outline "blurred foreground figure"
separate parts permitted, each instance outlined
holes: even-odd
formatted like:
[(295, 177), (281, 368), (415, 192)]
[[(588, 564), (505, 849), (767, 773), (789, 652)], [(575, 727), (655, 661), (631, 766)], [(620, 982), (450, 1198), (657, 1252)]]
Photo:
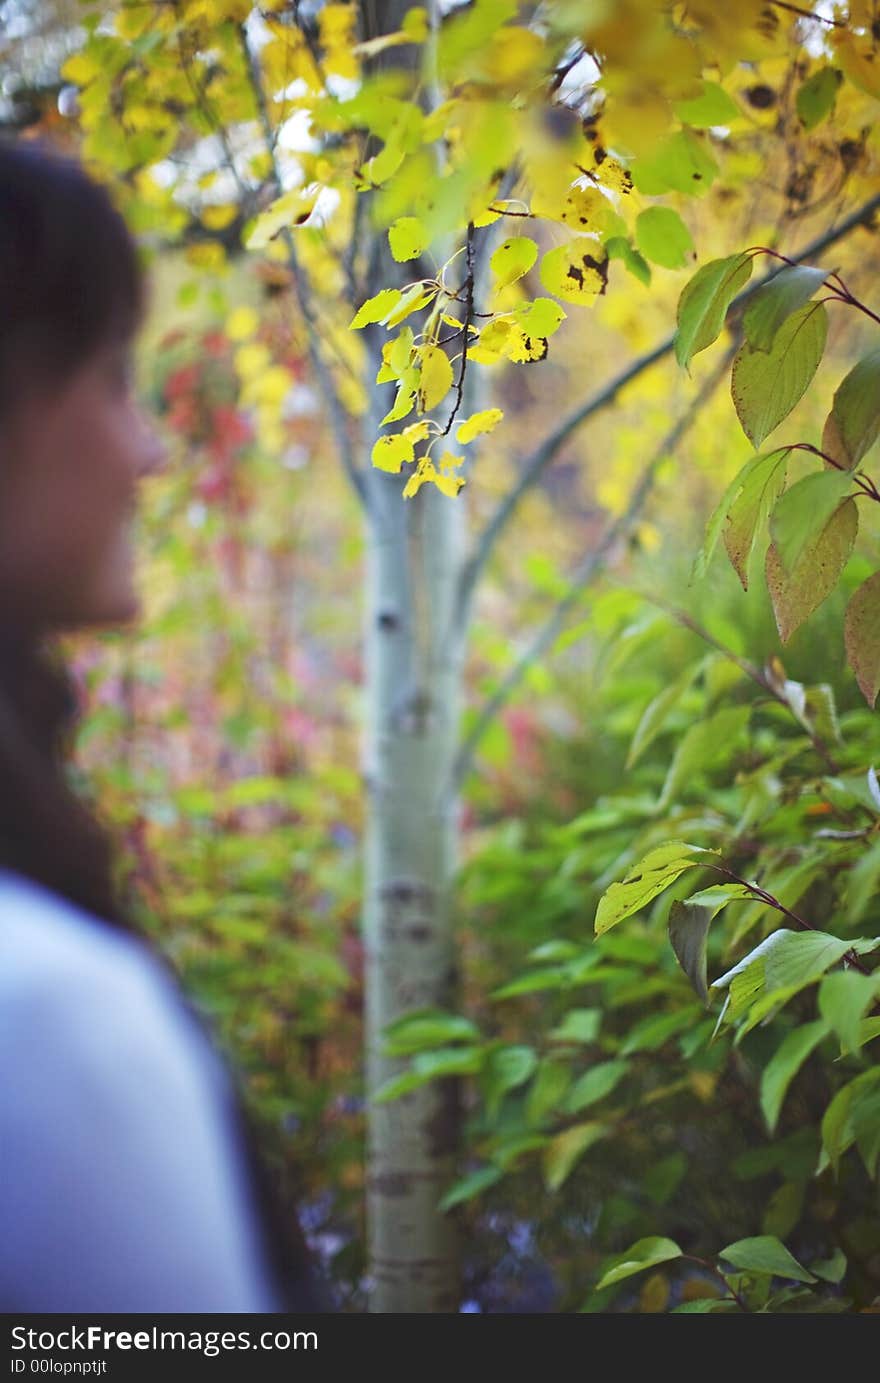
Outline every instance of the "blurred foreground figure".
[(135, 248), (108, 196), (75, 164), (31, 145), (0, 144), (0, 1227), (0, 1312), (266, 1312), (332, 1310), (315, 1281), (299, 1227), (286, 1221), (258, 1153), (236, 1084), (167, 965), (129, 921), (113, 888), (113, 845), (66, 781), (64, 762), (75, 710), (70, 681), (45, 642), (55, 631), (126, 624), (139, 614), (131, 537), (139, 480), (162, 465), (162, 447), (133, 397), (129, 357), (143, 311), (144, 287)]

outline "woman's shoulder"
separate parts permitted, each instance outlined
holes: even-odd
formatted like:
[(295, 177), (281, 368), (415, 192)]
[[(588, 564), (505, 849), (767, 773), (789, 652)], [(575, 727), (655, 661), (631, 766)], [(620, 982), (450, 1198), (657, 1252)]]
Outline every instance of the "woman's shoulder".
[[(254, 1208), (231, 1118), (230, 1087), (225, 1067), (168, 971), (144, 940), (120, 931), (28, 879), (0, 869), (0, 1205), (5, 1237), (0, 1253), (0, 1299), (28, 1309), (187, 1310), (278, 1310), (258, 1239)], [(116, 1266), (121, 1251), (128, 1256), (134, 1243), (139, 1251), (122, 1274)], [(34, 1266), (30, 1276), (20, 1268), (26, 1261)]]
[(111, 1000), (113, 1009), (124, 1012), (132, 1003), (140, 1007), (165, 1003), (173, 994), (172, 978), (145, 940), (115, 927), (28, 877), (0, 868), (0, 1007), (56, 1008), (60, 1014), (72, 1006), (73, 1000), (80, 1009), (90, 1001)]
[(18, 1059), (38, 1063), (50, 1054), (108, 1084), (125, 1080), (133, 1065), (178, 1087), (184, 1083), (225, 1092), (225, 1073), (202, 1024), (197, 1023), (170, 971), (145, 940), (116, 928), (33, 880), (2, 868), (0, 872), (0, 1031), (7, 1052), (15, 1051)]

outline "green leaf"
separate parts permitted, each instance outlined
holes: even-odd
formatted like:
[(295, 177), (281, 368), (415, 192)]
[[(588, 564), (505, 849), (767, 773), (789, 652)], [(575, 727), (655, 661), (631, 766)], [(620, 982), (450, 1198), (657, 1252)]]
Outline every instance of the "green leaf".
[(682, 1153), (676, 1152), (649, 1167), (643, 1172), (641, 1180), (642, 1188), (655, 1205), (662, 1206), (666, 1204), (684, 1179), (687, 1173), (687, 1160)]
[(801, 1180), (788, 1180), (776, 1189), (767, 1204), (762, 1218), (761, 1229), (764, 1234), (784, 1238), (792, 1232), (801, 1219), (805, 1199), (806, 1183)]
[(627, 238), (622, 236), (614, 236), (604, 242), (609, 260), (621, 259), (627, 271), (647, 287), (651, 281), (651, 269), (641, 254), (635, 249)]
[(828, 1023), (823, 1019), (799, 1027), (788, 1033), (763, 1071), (761, 1082), (760, 1104), (770, 1133), (774, 1132), (786, 1094), (791, 1082), (803, 1064), (828, 1031)]
[(438, 1208), (441, 1212), (445, 1212), (457, 1205), (474, 1197), (501, 1179), (503, 1173), (500, 1168), (493, 1166), (486, 1166), (469, 1174), (455, 1183), (445, 1194), (439, 1202)]
[(547, 1037), (556, 1042), (582, 1044), (589, 1044), (595, 1041), (601, 1025), (601, 1009), (575, 1009), (566, 1014), (561, 1024), (550, 1031)]
[(880, 883), (880, 839), (876, 839), (859, 857), (856, 863), (848, 873), (846, 879), (846, 896), (845, 901), (847, 922), (853, 924), (859, 922), (872, 901)]
[(490, 263), (495, 279), (494, 288), (500, 289), (516, 281), (529, 271), (537, 259), (538, 247), (535, 241), (529, 237), (519, 236), (506, 239), (492, 254)]
[(423, 1087), (436, 1079), (455, 1075), (476, 1074), (481, 1068), (484, 1058), (484, 1049), (472, 1047), (461, 1047), (421, 1053), (415, 1057), (410, 1070), (388, 1080), (373, 1096), (375, 1103), (385, 1103)]
[(550, 298), (540, 297), (526, 303), (518, 305), (511, 313), (517, 324), (526, 335), (533, 338), (548, 338), (556, 332), (567, 315), (559, 303)]
[(638, 1240), (623, 1254), (617, 1256), (606, 1270), (597, 1285), (596, 1290), (601, 1290), (648, 1268), (682, 1257), (682, 1249), (671, 1239), (655, 1236)]
[(788, 452), (786, 448), (755, 457), (740, 473), (741, 487), (732, 500), (727, 513), (724, 534), (725, 549), (744, 589), (748, 589), (751, 557), (756, 543), (785, 484)]
[(581, 948), (574, 943), (565, 939), (553, 938), (533, 948), (528, 954), (528, 960), (539, 962), (565, 962), (573, 959), (581, 953)]
[(697, 773), (727, 760), (735, 750), (738, 741), (750, 718), (751, 710), (749, 705), (722, 708), (704, 721), (698, 722), (690, 727), (680, 742), (670, 765), (657, 806), (657, 811), (663, 811), (674, 801), (681, 788), (690, 783)]
[(526, 1082), (537, 1068), (537, 1055), (531, 1046), (515, 1045), (492, 1050), (489, 1054), (484, 1068), (483, 1087), (489, 1117), (494, 1118), (499, 1110), (504, 1094)]
[(759, 998), (794, 994), (817, 980), (853, 946), (854, 942), (817, 931), (803, 933), (780, 928), (763, 941), (734, 967), (713, 982), (712, 988), (731, 988), (729, 1019), (736, 1018)]
[(875, 1066), (855, 1078), (838, 1091), (826, 1110), (822, 1122), (823, 1159), (817, 1169), (820, 1173), (829, 1162), (837, 1170), (841, 1156), (856, 1141), (856, 1121), (860, 1103), (876, 1094), (875, 1087), (880, 1077), (880, 1066)]
[(570, 977), (565, 965), (547, 966), (542, 970), (528, 973), (491, 992), (492, 999), (503, 999), (529, 993), (552, 989), (560, 989), (568, 987)]
[(662, 1047), (670, 1038), (693, 1024), (699, 1011), (691, 1005), (669, 1013), (649, 1016), (637, 1023), (627, 1036), (620, 1048), (620, 1056), (629, 1056), (641, 1051), (655, 1051)]
[(722, 1313), (727, 1313), (733, 1310), (737, 1311), (741, 1310), (733, 1297), (705, 1297), (683, 1303), (671, 1309), (671, 1314), (706, 1314), (715, 1312)]
[(732, 899), (752, 896), (744, 886), (739, 884), (730, 886), (722, 885), (712, 887), (687, 900), (675, 900), (670, 907), (668, 929), (670, 941), (678, 962), (704, 1004), (708, 1004), (707, 965), (706, 953), (709, 927), (713, 919)]
[(553, 1138), (543, 1155), (543, 1172), (546, 1189), (554, 1193), (565, 1181), (578, 1160), (588, 1148), (604, 1137), (610, 1131), (605, 1125), (592, 1121), (576, 1125)]
[(594, 926), (595, 935), (601, 935), (635, 912), (640, 910), (686, 870), (694, 867), (712, 853), (680, 841), (673, 841), (657, 847), (630, 869), (623, 880), (612, 884), (602, 896), (597, 909)]
[(774, 1236), (763, 1235), (737, 1241), (723, 1249), (719, 1255), (735, 1267), (747, 1272), (787, 1278), (803, 1282), (813, 1282), (817, 1280), (812, 1273), (797, 1261), (780, 1240)]
[(706, 140), (685, 129), (668, 137), (648, 154), (643, 155), (635, 161), (632, 167), (633, 182), (638, 191), (647, 196), (657, 196), (674, 190), (689, 195), (700, 195), (708, 190), (718, 173), (718, 166), (711, 154)]
[(539, 1125), (551, 1111), (561, 1106), (571, 1081), (571, 1075), (568, 1065), (551, 1057), (542, 1059), (529, 1091), (526, 1106), (526, 1120), (529, 1126)]
[(389, 228), (388, 239), (392, 255), (397, 262), (404, 262), (417, 258), (425, 250), (430, 240), (429, 230), (418, 217), (407, 216), (398, 218)]
[(811, 299), (828, 274), (827, 270), (804, 265), (786, 266), (753, 295), (743, 315), (743, 326), (746, 340), (753, 349), (766, 352), (771, 349), (776, 333), (787, 318)]
[(798, 115), (806, 130), (810, 130), (820, 123), (832, 110), (843, 75), (837, 68), (826, 66), (813, 73), (799, 88), (796, 98), (796, 107)]
[(867, 1042), (872, 1041), (880, 1035), (880, 1017), (865, 1019), (859, 1024), (859, 1039), (858, 1043), (859, 1047), (864, 1046)]
[(702, 94), (697, 97), (678, 101), (673, 104), (674, 113), (681, 122), (697, 128), (708, 128), (728, 125), (742, 113), (733, 98), (718, 83), (711, 81), (704, 81)]
[(713, 343), (721, 332), (729, 306), (738, 292), (749, 279), (752, 272), (752, 257), (745, 252), (708, 262), (701, 267), (685, 287), (678, 303), (675, 342), (676, 359), (683, 368), (688, 367), (692, 357)]
[(818, 1278), (836, 1284), (842, 1282), (847, 1269), (847, 1260), (842, 1250), (836, 1247), (830, 1258), (811, 1265), (811, 1269)]
[(852, 969), (828, 975), (823, 979), (819, 989), (819, 1012), (840, 1040), (842, 1054), (847, 1054), (859, 1049), (861, 1020), (880, 991), (880, 975), (864, 975)]
[(565, 1107), (567, 1113), (575, 1114), (592, 1104), (597, 1102), (613, 1091), (629, 1070), (629, 1063), (624, 1060), (610, 1060), (594, 1066), (577, 1079), (566, 1096)]
[(661, 731), (669, 714), (689, 687), (702, 666), (702, 663), (695, 663), (684, 670), (682, 674), (669, 685), (663, 688), (646, 708), (640, 720), (632, 740), (626, 762), (626, 769), (632, 768), (647, 748)]
[(880, 690), (880, 572), (876, 572), (854, 592), (847, 606), (844, 623), (844, 636), (848, 662), (854, 673), (859, 687), (869, 705), (873, 708)]
[[(766, 471), (765, 480), (773, 473), (773, 468), (767, 468), (768, 457), (787, 458), (788, 449), (781, 451), (753, 456), (736, 475), (728, 486), (722, 499), (708, 522), (704, 542), (694, 561), (690, 578), (691, 583), (702, 580), (707, 571), (722, 531), (734, 504), (756, 471)], [(764, 521), (779, 491), (771, 488), (772, 500), (768, 497)], [(758, 522), (751, 529), (753, 546)], [(785, 472), (783, 467), (779, 488), (784, 484)], [(752, 551), (750, 546), (742, 567), (746, 570), (748, 554)]]
[(809, 303), (790, 315), (776, 332), (771, 350), (755, 350), (745, 341), (737, 352), (732, 366), (731, 389), (734, 404), (743, 429), (755, 447), (759, 447), (762, 442), (788, 415), (803, 395), (815, 373), (823, 353), (827, 335), (827, 312), (821, 303)]
[(848, 473), (832, 470), (807, 475), (796, 482), (777, 501), (770, 518), (770, 530), (781, 563), (788, 572), (792, 571), (805, 549), (813, 544), (838, 509), (851, 485), (851, 479)]
[(822, 449), (840, 465), (852, 470), (876, 441), (880, 431), (880, 346), (861, 359), (846, 376), (835, 392), (830, 413), (823, 430)]
[[(785, 643), (820, 605), (836, 587), (853, 549), (858, 530), (859, 516), (855, 499), (849, 498), (842, 503), (827, 521), (823, 529), (801, 550), (790, 571), (786, 569), (776, 542), (770, 545), (767, 552), (765, 572), (767, 584), (781, 641)], [(787, 534), (793, 545), (797, 540), (796, 529), (792, 526)], [(818, 689), (812, 689), (814, 702)], [(809, 478), (823, 479), (831, 477), (818, 476)], [(806, 693), (803, 706), (806, 713)]]
[(423, 1010), (399, 1019), (385, 1029), (385, 1055), (392, 1057), (404, 1056), (452, 1042), (472, 1042), (480, 1036), (475, 1024), (464, 1018), (437, 1010)]
[(379, 322), (394, 308), (399, 304), (403, 295), (399, 289), (382, 289), (379, 293), (368, 299), (361, 305), (350, 324), (350, 329), (360, 329), (370, 324)]
[(663, 267), (677, 270), (685, 265), (693, 251), (693, 239), (678, 213), (671, 208), (654, 206), (642, 211), (637, 218), (635, 234), (637, 247), (645, 258)]

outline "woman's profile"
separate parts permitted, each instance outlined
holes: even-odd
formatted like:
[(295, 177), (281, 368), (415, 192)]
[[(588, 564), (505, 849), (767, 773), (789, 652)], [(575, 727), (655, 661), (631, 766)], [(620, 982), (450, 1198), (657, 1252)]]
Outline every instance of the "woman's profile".
[(329, 1310), (296, 1223), (282, 1213), (259, 1155), (236, 1084), (165, 962), (138, 933), (115, 892), (113, 843), (68, 783), (65, 768), (74, 716), (71, 682), (50, 646), (53, 632), (125, 624), (138, 616), (130, 534), (139, 481), (163, 464), (162, 448), (133, 396), (129, 359), (144, 308), (144, 286), (136, 248), (109, 197), (76, 163), (31, 143), (0, 143), (0, 1196), (0, 1310), (7, 1312), (248, 1312)]

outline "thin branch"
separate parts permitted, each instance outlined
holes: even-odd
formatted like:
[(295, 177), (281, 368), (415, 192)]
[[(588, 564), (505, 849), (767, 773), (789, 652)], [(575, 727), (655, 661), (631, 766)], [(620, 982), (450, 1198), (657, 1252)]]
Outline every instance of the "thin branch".
[[(501, 533), (512, 517), (521, 499), (549, 465), (568, 438), (587, 420), (611, 404), (624, 387), (673, 351), (675, 334), (671, 333), (655, 347), (636, 359), (597, 394), (574, 410), (523, 463), (519, 481), (499, 505), (478, 539), (474, 552), (462, 568), (455, 606), (455, 619), (459, 622), (466, 620), (477, 582)], [(880, 193), (869, 200), (836, 227), (817, 237), (792, 258), (791, 263), (804, 262), (844, 238), (859, 226), (870, 225), (871, 218), (880, 207)], [(775, 269), (747, 287), (733, 301), (730, 311), (735, 312), (749, 298), (774, 276)]]
[[(704, 867), (709, 869), (744, 887), (759, 901), (777, 911), (804, 930), (814, 932), (820, 930), (783, 904), (780, 900), (756, 884), (747, 880), (724, 866), (704, 862)], [(872, 974), (860, 960), (853, 949), (849, 949), (841, 958), (844, 963), (866, 975)]]
[[(321, 336), (320, 324), (313, 305), (310, 285), (298, 258), (293, 235), (288, 226), (280, 232), (286, 250), (300, 309), (307, 326), (307, 346), (309, 357), (327, 407), (339, 454), (352, 485), (365, 511), (370, 513), (370, 503), (365, 473), (356, 465), (348, 429), (346, 411), (335, 387), (331, 372), (316, 344)], [(283, 189), (273, 138), (273, 131), (260, 76), (243, 23), (239, 28), (240, 42), (255, 100), (271, 166), (270, 180), (277, 195), (281, 195)]]
[(846, 28), (846, 22), (840, 19), (823, 16), (784, 0), (769, 0), (770, 4), (802, 18), (833, 27)]
[(467, 366), (470, 324), (474, 311), (474, 223), (469, 221), (467, 229), (466, 250), (465, 313), (461, 329), (462, 345), (459, 374), (456, 384), (456, 399), (448, 420), (440, 436), (448, 435), (462, 404), (464, 383)]
[(634, 525), (653, 487), (659, 466), (680, 443), (726, 372), (735, 350), (729, 347), (723, 359), (706, 381), (679, 419), (664, 437), (643, 470), (633, 490), (625, 511), (614, 520), (596, 547), (587, 554), (572, 574), (570, 588), (535, 635), (525, 652), (509, 672), (482, 710), (470, 732), (461, 745), (451, 770), (447, 790), (451, 796), (457, 791), (470, 765), (477, 745), (502, 706), (508, 699), (528, 668), (556, 639), (570, 610), (582, 596), (584, 589), (603, 567), (612, 550)]

